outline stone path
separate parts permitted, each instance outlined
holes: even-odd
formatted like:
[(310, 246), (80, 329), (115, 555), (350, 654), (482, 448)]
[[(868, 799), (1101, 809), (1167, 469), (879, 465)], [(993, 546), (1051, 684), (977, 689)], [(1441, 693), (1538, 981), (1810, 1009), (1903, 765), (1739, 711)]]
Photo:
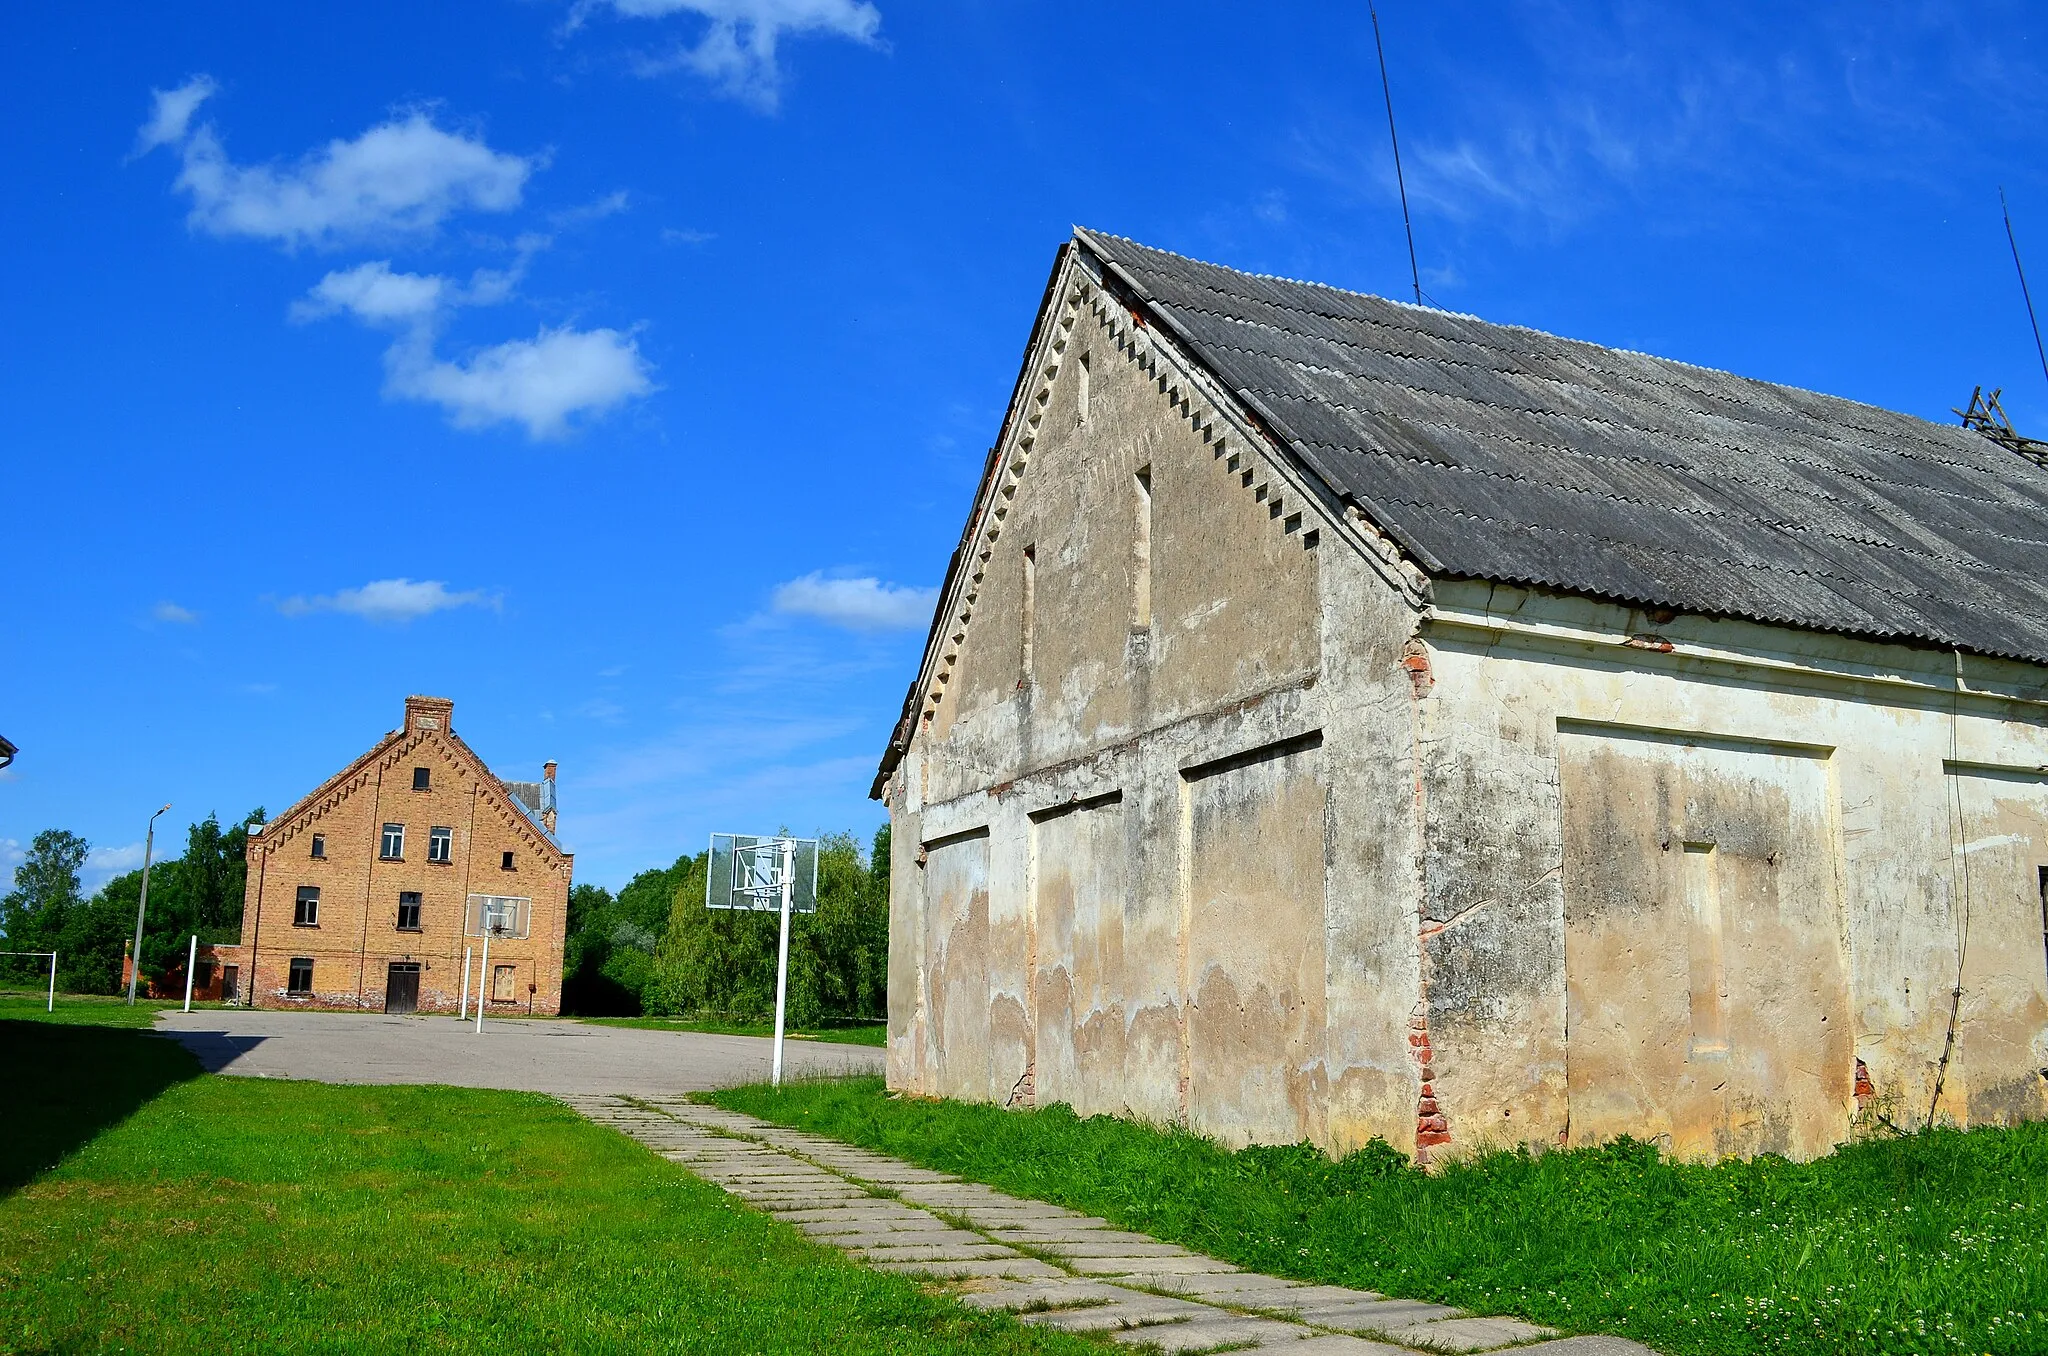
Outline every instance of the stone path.
[(1472, 1316), (1445, 1306), (1243, 1272), (1225, 1263), (1073, 1211), (1020, 1198), (837, 1141), (681, 1099), (572, 1095), (563, 1099), (595, 1122), (614, 1127), (751, 1204), (878, 1269), (961, 1282), (957, 1299), (976, 1308), (1010, 1310), (1023, 1322), (1100, 1335), (1118, 1343), (1175, 1354), (1230, 1350), (1284, 1351), (1289, 1356), (1412, 1356), (1413, 1352), (1462, 1353), (1514, 1348), (1519, 1356), (1655, 1356), (1639, 1343), (1610, 1337), (1556, 1338), (1552, 1332), (1515, 1319)]

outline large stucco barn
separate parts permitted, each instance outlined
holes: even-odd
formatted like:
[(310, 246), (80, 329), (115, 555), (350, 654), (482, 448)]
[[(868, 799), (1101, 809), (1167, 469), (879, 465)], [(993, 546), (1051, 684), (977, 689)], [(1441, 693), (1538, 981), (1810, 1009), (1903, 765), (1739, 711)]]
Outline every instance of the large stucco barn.
[(1826, 1153), (1863, 1117), (1995, 1125), (2048, 1112), (2048, 471), (2025, 440), (1342, 290), (1244, 274), (1080, 230), (1058, 253), (1003, 426), (946, 578), (927, 650), (875, 785), (894, 822), (888, 1069), (891, 1085), (923, 1093), (1177, 1122), (1230, 1143), (1309, 1140), (1340, 1153), (1377, 1136), (1426, 1158), (1502, 1144), (1581, 1145), (1632, 1134), (1686, 1156)]

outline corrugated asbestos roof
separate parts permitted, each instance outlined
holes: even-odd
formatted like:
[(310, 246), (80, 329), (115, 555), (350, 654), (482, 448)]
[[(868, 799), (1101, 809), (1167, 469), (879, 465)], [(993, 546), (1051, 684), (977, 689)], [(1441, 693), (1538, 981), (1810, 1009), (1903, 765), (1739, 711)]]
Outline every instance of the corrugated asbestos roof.
[(1908, 639), (2048, 663), (2048, 469), (1976, 433), (1828, 396), (1315, 284), (1245, 274), (1089, 231), (1075, 237), (1136, 292), (1138, 301), (1340, 496), (1351, 499), (1432, 573), (1526, 584), (1640, 604), (1890, 639)]

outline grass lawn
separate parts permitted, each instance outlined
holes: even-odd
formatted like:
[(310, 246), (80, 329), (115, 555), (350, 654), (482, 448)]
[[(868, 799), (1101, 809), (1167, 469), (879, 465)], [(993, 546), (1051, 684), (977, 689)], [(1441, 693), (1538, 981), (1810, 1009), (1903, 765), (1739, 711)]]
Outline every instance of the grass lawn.
[(983, 1105), (891, 1098), (873, 1077), (739, 1088), (708, 1097), (719, 1105), (866, 1146), (1016, 1193), (1079, 1209), (1260, 1271), (1511, 1314), (1574, 1331), (1627, 1335), (1667, 1353), (2015, 1353), (2048, 1351), (2048, 1123), (2011, 1130), (1940, 1131), (1856, 1146), (1803, 1166), (1769, 1159), (1707, 1167), (1668, 1163), (1644, 1145), (1619, 1145), (1543, 1155), (1496, 1154), (1428, 1176), (1380, 1145), (1335, 1164), (1313, 1149), (1280, 1147), (1229, 1152), (1192, 1135), (1100, 1117), (1082, 1121), (1062, 1106), (1023, 1114)]
[[(595, 1024), (646, 1029), (683, 1031), (765, 1037), (773, 1036), (772, 1020), (758, 1023), (725, 1021), (706, 1018), (641, 1016), (637, 1017), (578, 1017), (574, 1020)], [(832, 1021), (822, 1026), (785, 1030), (786, 1038), (807, 1039), (880, 1048), (886, 1046), (887, 1032), (885, 1021)]]
[(0, 1351), (597, 1351), (1097, 1353), (1090, 1342), (969, 1312), (898, 1277), (868, 1271), (816, 1246), (630, 1141), (540, 1096), (431, 1087), (351, 1087), (202, 1075), (179, 1046), (144, 1033), (98, 1026), (0, 1021), (0, 1066), (9, 1071), (0, 1145)]
[[(47, 990), (0, 990), (0, 1021), (35, 1021), (140, 1028), (150, 1028), (158, 1011), (181, 1009), (183, 1001), (155, 1000), (138, 997), (133, 1007), (128, 1006), (124, 997), (57, 993), (54, 1012), (45, 1012)], [(195, 1010), (218, 1007), (219, 1004), (195, 1004)]]

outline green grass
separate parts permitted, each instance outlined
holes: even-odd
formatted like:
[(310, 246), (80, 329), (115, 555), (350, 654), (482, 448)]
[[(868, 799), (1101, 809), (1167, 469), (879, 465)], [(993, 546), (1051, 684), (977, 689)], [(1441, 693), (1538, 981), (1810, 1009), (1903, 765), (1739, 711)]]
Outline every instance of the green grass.
[(9, 1074), (0, 1132), (0, 1351), (444, 1351), (1074, 1353), (1098, 1350), (1080, 1339), (970, 1312), (899, 1277), (868, 1271), (810, 1242), (632, 1142), (536, 1095), (424, 1087), (351, 1087), (202, 1075), (180, 1046), (133, 1030), (0, 1021), (0, 1064)]
[(1626, 1144), (1536, 1156), (1500, 1153), (1425, 1175), (1382, 1144), (1335, 1163), (1306, 1146), (1227, 1150), (1193, 1135), (1099, 1117), (1081, 1121), (1063, 1106), (1020, 1114), (982, 1105), (890, 1098), (876, 1077), (737, 1088), (709, 1096), (720, 1105), (883, 1151), (1015, 1193), (1079, 1209), (1260, 1271), (1519, 1316), (1572, 1331), (1627, 1335), (1667, 1353), (2015, 1353), (2048, 1351), (2048, 1123), (2007, 1130), (1940, 1131), (1856, 1145), (1807, 1165), (1772, 1159), (1699, 1166), (1666, 1162), (1649, 1146)]
[[(574, 1020), (598, 1025), (764, 1037), (773, 1037), (773, 1022), (739, 1022), (710, 1018), (641, 1016), (637, 1017), (579, 1017)], [(788, 1029), (784, 1034), (789, 1038), (808, 1039), (881, 1048), (887, 1044), (886, 1022), (849, 1020), (833, 1021), (820, 1026)]]
[[(55, 998), (55, 1011), (46, 1013), (47, 991), (0, 990), (0, 1020), (49, 1022), (139, 1028), (150, 1028), (158, 1011), (180, 1009), (183, 1001), (155, 1000), (138, 997), (133, 1007), (128, 1006), (124, 997), (58, 993)], [(195, 1010), (219, 1004), (195, 1004)]]

